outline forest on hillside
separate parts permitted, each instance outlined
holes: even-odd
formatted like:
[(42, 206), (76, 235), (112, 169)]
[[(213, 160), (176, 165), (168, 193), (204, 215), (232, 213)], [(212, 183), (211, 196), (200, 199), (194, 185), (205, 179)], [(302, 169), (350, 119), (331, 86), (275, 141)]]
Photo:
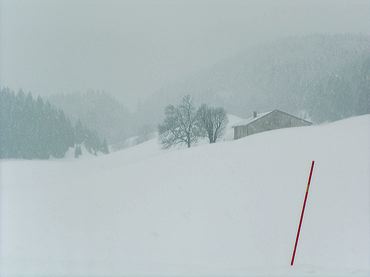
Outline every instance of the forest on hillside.
[(40, 97), (34, 98), (31, 93), (26, 94), (21, 90), (17, 93), (7, 88), (1, 88), (0, 93), (0, 158), (10, 159), (14, 158), (35, 159), (63, 158), (69, 149), (73, 147), (75, 158), (82, 154), (82, 146), (89, 152), (93, 154), (100, 152), (105, 153), (109, 153), (107, 142), (99, 137), (96, 132), (87, 128), (80, 122), (73, 124), (61, 109), (58, 109)]

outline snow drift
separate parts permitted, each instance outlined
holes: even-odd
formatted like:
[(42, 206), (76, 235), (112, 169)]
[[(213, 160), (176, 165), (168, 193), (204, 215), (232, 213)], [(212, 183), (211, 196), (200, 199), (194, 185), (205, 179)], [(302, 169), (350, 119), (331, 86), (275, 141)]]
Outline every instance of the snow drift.
[[(167, 151), (160, 150), (155, 140), (131, 148), (93, 159), (53, 161), (1, 161), (0, 276), (97, 276), (101, 275), (132, 276), (148, 275), (155, 276), (329, 276), (368, 276), (370, 272), (370, 211), (370, 116), (366, 115), (326, 125), (286, 129), (262, 133), (238, 140), (200, 146), (190, 149)], [(290, 260), (311, 160), (316, 162), (294, 268), (290, 267)]]

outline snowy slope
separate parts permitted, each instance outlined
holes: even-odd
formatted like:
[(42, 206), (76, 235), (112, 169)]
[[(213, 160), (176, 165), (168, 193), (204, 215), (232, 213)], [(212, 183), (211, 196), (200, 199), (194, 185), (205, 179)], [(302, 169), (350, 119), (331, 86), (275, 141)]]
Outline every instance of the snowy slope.
[[(173, 151), (162, 151), (154, 140), (113, 154), (92, 159), (52, 161), (1, 161), (0, 276), (142, 276), (366, 276), (370, 276), (370, 116), (366, 115), (326, 125), (278, 130), (254, 135), (243, 139)], [(292, 269), (289, 264), (311, 159), (317, 161), (314, 173), (295, 264)]]

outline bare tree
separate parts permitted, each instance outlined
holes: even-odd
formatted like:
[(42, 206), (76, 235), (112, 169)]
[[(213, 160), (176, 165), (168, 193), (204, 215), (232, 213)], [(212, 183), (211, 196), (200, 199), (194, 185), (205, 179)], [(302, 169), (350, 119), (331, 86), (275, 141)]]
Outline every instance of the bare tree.
[(185, 144), (189, 149), (193, 143), (197, 142), (199, 135), (199, 128), (197, 118), (197, 113), (191, 97), (187, 94), (181, 101), (180, 105), (176, 106), (170, 105), (165, 108), (165, 118), (163, 123), (159, 125), (159, 129), (160, 139), (162, 144), (164, 148), (169, 148), (172, 146), (179, 144)]
[(205, 104), (202, 104), (197, 113), (197, 117), (202, 131), (203, 136), (207, 136), (210, 143), (215, 143), (218, 138), (224, 133), (228, 120), (226, 113), (224, 109), (220, 107), (210, 107)]

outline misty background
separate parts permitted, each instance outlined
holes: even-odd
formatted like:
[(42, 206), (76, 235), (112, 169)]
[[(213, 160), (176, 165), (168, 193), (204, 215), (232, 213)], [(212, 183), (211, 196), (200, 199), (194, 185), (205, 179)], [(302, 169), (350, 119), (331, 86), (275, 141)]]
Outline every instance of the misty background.
[(16, 91), (21, 89), (35, 96), (39, 95), (64, 111), (75, 124), (81, 119), (83, 125), (95, 131), (110, 144), (121, 144), (124, 139), (136, 135), (146, 136), (155, 129), (162, 118), (165, 105), (176, 102), (188, 93), (199, 103), (204, 102), (225, 107), (229, 113), (248, 118), (252, 111), (266, 111), (278, 108), (318, 123), (370, 112), (369, 74), (370, 70), (370, 1), (360, 0), (341, 0), (221, 1), (110, 1), (0, 0), (0, 85)]
[(15, 89), (23, 88), (37, 94), (46, 95), (61, 93), (84, 92), (89, 89), (104, 90), (118, 98), (131, 110), (135, 110), (137, 103), (169, 83), (181, 80), (187, 76), (246, 50), (250, 46), (273, 40), (280, 37), (318, 33), (362, 33), (369, 34), (370, 24), (370, 1), (362, 0), (332, 0), (224, 1), (152, 1), (80, 0), (76, 1), (38, 0), (1, 0), (1, 83)]

